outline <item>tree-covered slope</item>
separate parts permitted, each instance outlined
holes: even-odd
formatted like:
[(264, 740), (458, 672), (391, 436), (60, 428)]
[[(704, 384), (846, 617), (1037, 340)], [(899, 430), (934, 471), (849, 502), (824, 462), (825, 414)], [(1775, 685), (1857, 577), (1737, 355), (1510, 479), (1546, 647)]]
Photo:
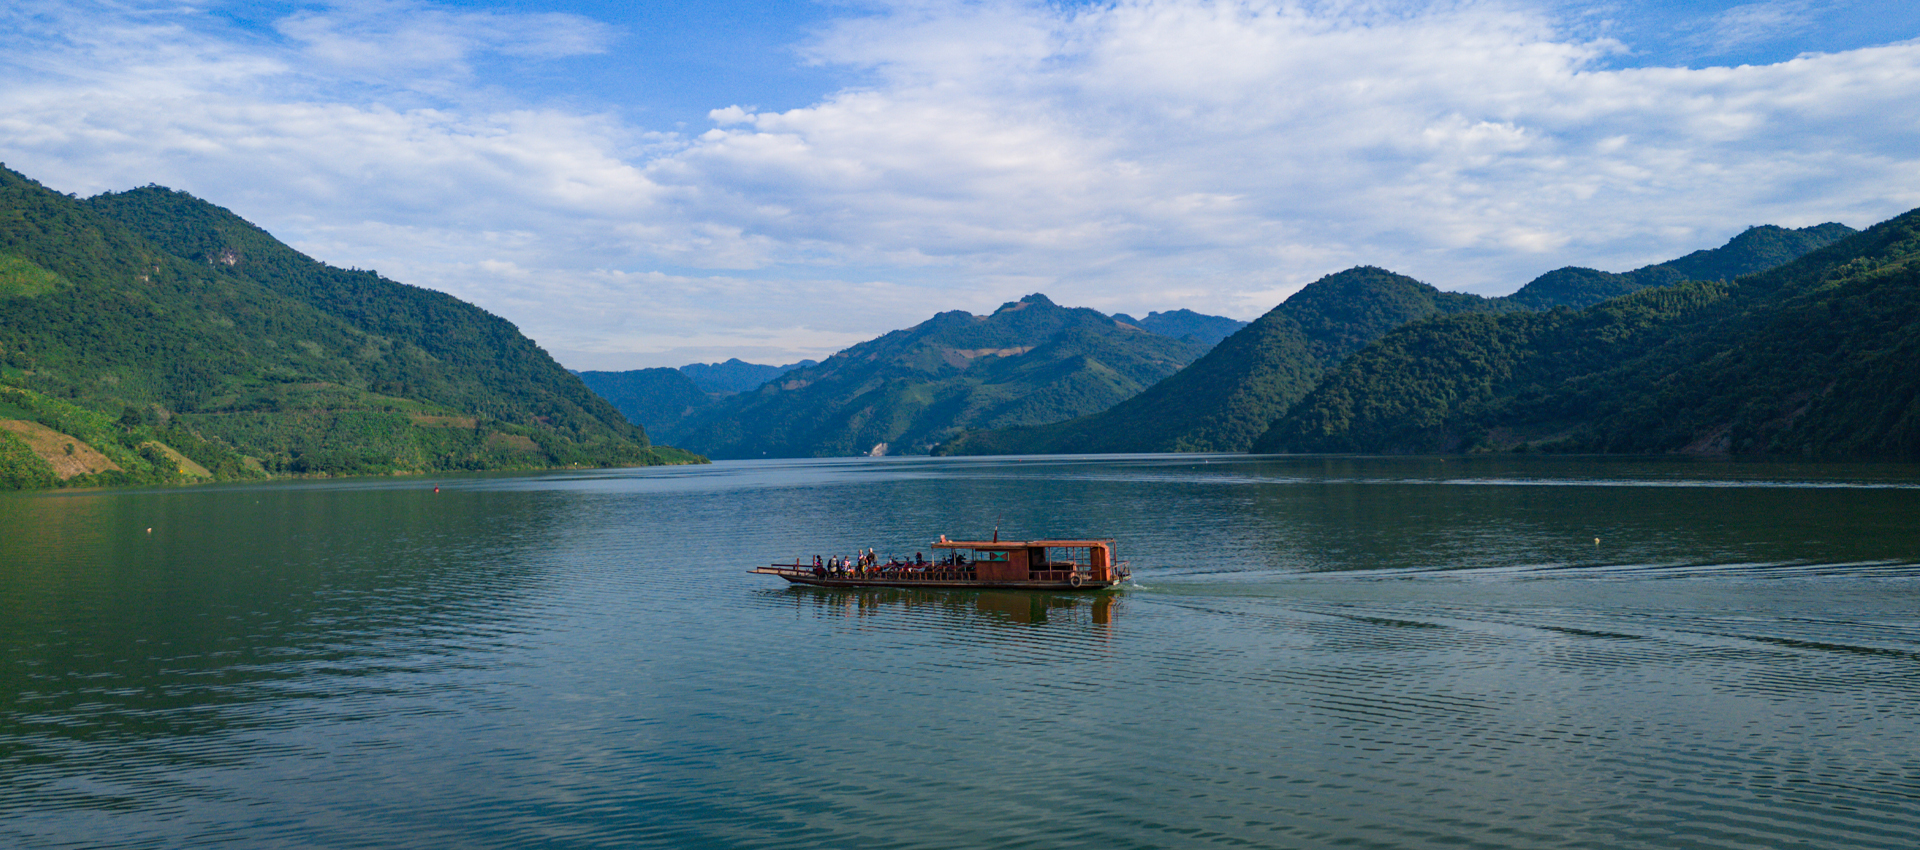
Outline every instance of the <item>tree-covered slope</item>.
[[(200, 467), (217, 478), (283, 474), (345, 474), (417, 470), (655, 463), (684, 454), (649, 450), (643, 435), (507, 323), (457, 299), (311, 261), (217, 207), (157, 187), (80, 202), (0, 167), (0, 386), (0, 420), (43, 425), (98, 450), (115, 467), (53, 477), (67, 483), (186, 480)], [(21, 441), (38, 431), (21, 424), (11, 432), (6, 455), (24, 464)], [(45, 481), (37, 466), (26, 477)]]
[(1617, 452), (1678, 452), (1920, 458), (1920, 305), (1920, 211), (1914, 211), (1773, 269), (1729, 282), (1689, 282), (1638, 291), (1581, 311), (1437, 318), (1399, 330), (1351, 358), (1261, 438), (1254, 451), (1409, 452), (1528, 449)]
[(1163, 337), (1125, 325), (1090, 309), (1060, 307), (1039, 294), (1006, 304), (987, 317), (955, 310), (841, 351), (817, 365), (794, 371), (754, 391), (729, 397), (699, 413), (683, 429), (685, 446), (717, 458), (756, 457), (844, 456), (881, 451), (894, 454), (925, 453), (931, 445), (964, 429), (1050, 421), (1105, 408), (1176, 371), (1206, 349), (1203, 345)]
[(255, 283), (342, 321), (355, 333), (357, 370), (371, 389), (442, 404), (466, 412), (521, 424), (540, 424), (577, 438), (616, 438), (647, 444), (647, 437), (507, 321), (449, 295), (385, 279), (374, 272), (334, 268), (300, 254), (229, 211), (181, 192), (151, 186), (122, 193), (103, 194), (84, 202), (88, 207), (128, 227), (169, 253)]
[(971, 431), (939, 447), (942, 454), (998, 454), (1245, 450), (1288, 405), (1311, 389), (1328, 366), (1377, 337), (1412, 320), (1437, 313), (1486, 308), (1480, 297), (1446, 292), (1383, 269), (1362, 267), (1331, 275), (1300, 290), (1282, 304), (1228, 338), (1185, 369), (1105, 411), (1069, 421), (995, 431)]

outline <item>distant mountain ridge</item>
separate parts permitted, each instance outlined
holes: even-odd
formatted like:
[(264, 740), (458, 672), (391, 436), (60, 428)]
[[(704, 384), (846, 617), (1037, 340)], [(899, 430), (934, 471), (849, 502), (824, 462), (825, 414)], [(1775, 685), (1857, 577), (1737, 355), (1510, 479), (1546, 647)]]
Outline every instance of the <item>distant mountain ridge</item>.
[(1343, 359), (1401, 326), (1437, 315), (1545, 310), (1557, 307), (1580, 308), (1660, 282), (1682, 279), (1691, 274), (1717, 274), (1769, 267), (1853, 233), (1842, 224), (1826, 224), (1794, 230), (1768, 226), (1751, 228), (1725, 245), (1622, 275), (1570, 267), (1543, 274), (1512, 295), (1496, 298), (1448, 292), (1382, 269), (1361, 266), (1313, 282), (1180, 372), (1110, 409), (1075, 420), (989, 431), (972, 430), (935, 448), (935, 454), (1020, 454), (1195, 451), (1245, 451)]
[(1854, 229), (1834, 222), (1792, 230), (1771, 225), (1750, 227), (1720, 248), (1697, 250), (1683, 257), (1619, 274), (1578, 267), (1565, 267), (1545, 273), (1513, 294), (1494, 300), (1531, 310), (1547, 310), (1557, 306), (1582, 308), (1647, 287), (1668, 285), (1687, 280), (1729, 280), (1775, 267), (1855, 233)]
[(1125, 313), (1114, 314), (1113, 318), (1123, 323), (1135, 326), (1154, 333), (1177, 339), (1189, 338), (1209, 346), (1215, 345), (1249, 323), (1226, 317), (1206, 315), (1185, 308), (1166, 312), (1150, 312), (1146, 318), (1137, 321)]
[[(755, 364), (733, 358), (721, 363), (684, 365), (676, 369), (648, 369), (621, 371), (575, 371), (587, 386), (618, 409), (632, 423), (645, 426), (656, 438), (672, 444), (682, 438), (682, 428), (726, 395), (752, 391), (789, 372), (818, 365), (818, 361), (809, 359), (782, 366)], [(1151, 313), (1146, 320), (1135, 320), (1122, 313), (1112, 317), (1117, 321), (1160, 335), (1211, 346), (1246, 322), (1184, 310)]]
[[(0, 430), (0, 486), (136, 483), (259, 477), (284, 474), (365, 474), (430, 470), (645, 464), (696, 459), (677, 450), (658, 447), (509, 323), (447, 295), (311, 261), (223, 208), (156, 186), (77, 201), (0, 166), (0, 422), (15, 423)], [(103, 460), (75, 467), (47, 460), (45, 446), (71, 444), (74, 457), (93, 452)]]
[(771, 380), (793, 370), (817, 365), (818, 361), (808, 359), (782, 366), (774, 366), (749, 363), (734, 357), (724, 362), (709, 364), (697, 363), (685, 365), (677, 368), (704, 392), (712, 394), (732, 394), (754, 390)]
[(1043, 421), (1105, 408), (1172, 373), (1207, 350), (1204, 344), (1168, 338), (1127, 325), (1091, 309), (1062, 307), (1037, 293), (1006, 304), (987, 317), (955, 310), (844, 350), (815, 365), (790, 372), (781, 380), (723, 400), (700, 412), (682, 427), (682, 444), (718, 458), (832, 456), (873, 453), (924, 454), (931, 445), (965, 428)]
[(716, 400), (716, 394), (705, 391), (681, 369), (659, 367), (646, 369), (611, 372), (603, 371), (584, 371), (575, 373), (587, 387), (605, 400), (636, 426), (644, 426), (657, 439), (670, 444), (679, 439), (679, 424)]

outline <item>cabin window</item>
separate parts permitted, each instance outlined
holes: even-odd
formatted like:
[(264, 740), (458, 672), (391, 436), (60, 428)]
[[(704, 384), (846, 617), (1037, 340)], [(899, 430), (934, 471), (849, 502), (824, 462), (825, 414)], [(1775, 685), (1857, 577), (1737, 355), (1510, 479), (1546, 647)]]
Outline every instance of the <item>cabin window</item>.
[(1048, 569), (1067, 569), (1090, 566), (1092, 562), (1091, 547), (1046, 547), (1043, 557)]

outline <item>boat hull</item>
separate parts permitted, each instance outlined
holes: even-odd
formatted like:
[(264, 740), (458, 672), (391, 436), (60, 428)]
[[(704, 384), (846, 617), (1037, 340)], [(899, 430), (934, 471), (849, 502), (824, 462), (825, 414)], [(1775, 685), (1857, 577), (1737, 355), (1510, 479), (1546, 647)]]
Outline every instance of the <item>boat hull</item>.
[(992, 581), (962, 578), (921, 576), (916, 574), (865, 576), (833, 575), (819, 576), (808, 570), (776, 567), (755, 568), (751, 573), (776, 575), (791, 583), (815, 587), (842, 588), (888, 587), (895, 588), (995, 589), (1000, 590), (1012, 589), (1057, 592), (1070, 592), (1102, 590), (1124, 583), (1125, 577), (1115, 581), (1097, 581), (1083, 577), (1079, 580), (1036, 580)]

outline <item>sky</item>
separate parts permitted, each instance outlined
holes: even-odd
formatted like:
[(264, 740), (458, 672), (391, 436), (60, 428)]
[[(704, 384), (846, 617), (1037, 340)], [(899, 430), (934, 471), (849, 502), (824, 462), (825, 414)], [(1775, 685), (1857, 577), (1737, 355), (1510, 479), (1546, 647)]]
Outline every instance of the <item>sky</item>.
[(1358, 265), (1381, 266), (1449, 290), (1501, 295), (1565, 264), (1623, 271), (1721, 244), (1752, 224), (1867, 226), (1920, 206), (1920, 5), (1909, 0), (1712, 2), (1432, 2), (785, 0), (682, 2), (195, 2), (10, 0), (0, 12), (0, 163), (79, 197), (159, 183), (227, 207), (319, 260), (451, 293), (510, 319), (569, 368), (617, 370), (723, 360), (783, 363), (826, 354), (954, 308), (982, 314), (1029, 293), (1112, 313), (1182, 309), (1252, 320), (1316, 278)]

